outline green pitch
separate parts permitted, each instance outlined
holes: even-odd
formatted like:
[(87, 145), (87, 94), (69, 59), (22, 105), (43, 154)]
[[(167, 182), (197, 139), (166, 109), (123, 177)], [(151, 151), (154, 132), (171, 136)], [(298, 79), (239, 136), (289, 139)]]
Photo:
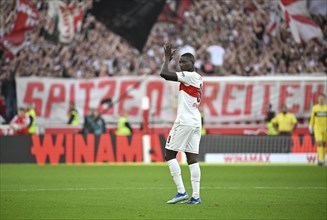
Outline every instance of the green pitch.
[[(177, 192), (166, 165), (134, 165), (128, 164), (126, 165), (70, 165), (48, 166), (24, 165), (0, 165), (0, 219), (102, 219), (307, 219), (326, 219), (327, 213), (327, 171), (326, 167), (311, 166), (249, 165), (201, 165), (202, 175), (201, 191), (202, 205), (187, 205), (181, 204), (169, 205), (165, 203)], [(191, 186), (188, 166), (182, 166), (182, 171), (184, 182), (189, 194), (191, 194)]]

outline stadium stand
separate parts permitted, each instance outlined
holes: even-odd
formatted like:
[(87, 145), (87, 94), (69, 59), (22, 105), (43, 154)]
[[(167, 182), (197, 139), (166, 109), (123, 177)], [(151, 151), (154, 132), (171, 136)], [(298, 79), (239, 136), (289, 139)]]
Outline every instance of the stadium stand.
[[(292, 38), (286, 25), (282, 21), (273, 32), (269, 26), (271, 21), (270, 17), (273, 1), (195, 1), (184, 11), (184, 22), (180, 24), (157, 22), (150, 35), (142, 54), (128, 45), (123, 39), (107, 29), (89, 13), (85, 13), (81, 30), (77, 32), (72, 43), (66, 46), (50, 44), (44, 38), (42, 34), (47, 12), (47, 2), (34, 0), (29, 2), (34, 3), (40, 14), (40, 22), (29, 38), (28, 45), (12, 60), (5, 59), (2, 55), (1, 66), (3, 71), (14, 71), (17, 76), (42, 76), (76, 78), (85, 78), (124, 75), (137, 75), (145, 73), (156, 74), (161, 64), (162, 45), (168, 39), (175, 43), (177, 48), (187, 45), (193, 49), (197, 56), (197, 66), (199, 71), (206, 75), (219, 75), (223, 76), (234, 75), (249, 76), (279, 74), (320, 73), (326, 71), (323, 61), (326, 47), (310, 42), (304, 45), (298, 45)], [(13, 27), (17, 14), (14, 9), (14, 1), (1, 1), (2, 15), (5, 19), (5, 24), (1, 28), (2, 35), (8, 34)], [(314, 16), (313, 19), (318, 23), (325, 34), (327, 33), (327, 16)], [(210, 58), (210, 54), (217, 52), (221, 54), (220, 68), (211, 67), (220, 64)], [(80, 1), (68, 1), (73, 4)]]
[[(184, 10), (182, 22), (176, 23), (158, 21), (154, 26), (142, 53), (130, 46), (124, 39), (110, 31), (87, 10), (91, 7), (87, 1), (70, 0), (66, 2), (73, 6), (84, 2), (86, 12), (83, 17), (81, 29), (75, 33), (72, 43), (66, 45), (49, 43), (44, 36), (44, 28), (48, 6), (47, 1), (30, 0), (29, 2), (34, 5), (39, 13), (40, 21), (35, 29), (29, 33), (26, 46), (11, 59), (7, 58), (1, 49), (1, 73), (2, 96), (16, 90), (11, 78), (25, 76), (77, 78), (89, 79), (96, 77), (129, 76), (136, 76), (145, 74), (156, 75), (161, 66), (162, 60), (162, 46), (165, 41), (170, 40), (179, 51), (188, 50), (194, 51), (197, 57), (196, 66), (199, 72), (206, 76), (247, 76), (270, 75), (294, 75), (309, 74), (313, 75), (326, 73), (326, 61), (327, 53), (326, 46), (312, 41), (302, 44), (297, 44), (293, 38), (285, 22), (276, 22), (275, 26), (271, 29), (272, 16), (276, 10), (276, 6), (273, 1), (258, 0), (254, 1), (194, 1)], [(1, 37), (11, 32), (17, 17), (14, 1), (1, 1), (1, 13), (4, 21), (1, 27)], [(327, 20), (326, 16), (313, 15), (312, 18), (326, 34), (327, 26)], [(13, 86), (3, 86), (5, 82), (11, 82)], [(12, 95), (11, 101), (15, 102), (15, 96)]]

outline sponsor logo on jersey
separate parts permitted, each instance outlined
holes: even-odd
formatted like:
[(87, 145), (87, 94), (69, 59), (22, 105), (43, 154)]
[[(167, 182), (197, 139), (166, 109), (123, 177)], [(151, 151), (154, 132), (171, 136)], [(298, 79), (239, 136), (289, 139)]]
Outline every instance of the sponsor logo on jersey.
[(327, 112), (317, 112), (316, 111), (315, 116), (320, 117), (327, 117)]

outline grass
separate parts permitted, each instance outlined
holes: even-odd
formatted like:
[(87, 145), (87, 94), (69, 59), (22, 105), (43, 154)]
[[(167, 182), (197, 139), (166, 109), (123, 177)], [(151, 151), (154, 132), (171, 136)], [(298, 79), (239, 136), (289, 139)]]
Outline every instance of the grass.
[[(165, 203), (177, 192), (170, 176), (167, 165), (136, 165), (128, 164), (126, 165), (60, 165), (56, 166), (18, 165), (0, 165), (0, 219), (119, 219), (307, 219), (326, 219), (327, 213), (327, 185), (326, 167), (319, 167), (311, 165), (282, 166), (278, 165), (210, 165), (201, 164), (202, 177), (201, 188), (202, 205), (187, 205), (181, 204), (169, 205)], [(187, 190), (191, 195), (191, 188), (189, 170), (187, 166), (182, 166), (183, 179)]]

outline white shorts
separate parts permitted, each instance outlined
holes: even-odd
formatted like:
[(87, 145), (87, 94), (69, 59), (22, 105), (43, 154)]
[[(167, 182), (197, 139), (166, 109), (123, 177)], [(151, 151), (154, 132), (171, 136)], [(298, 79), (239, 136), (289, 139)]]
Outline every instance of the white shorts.
[(197, 154), (199, 154), (199, 147), (201, 136), (201, 127), (197, 127), (184, 125), (180, 125), (179, 123), (175, 123), (169, 133), (169, 135), (167, 139), (165, 148), (174, 151), (187, 152)]

